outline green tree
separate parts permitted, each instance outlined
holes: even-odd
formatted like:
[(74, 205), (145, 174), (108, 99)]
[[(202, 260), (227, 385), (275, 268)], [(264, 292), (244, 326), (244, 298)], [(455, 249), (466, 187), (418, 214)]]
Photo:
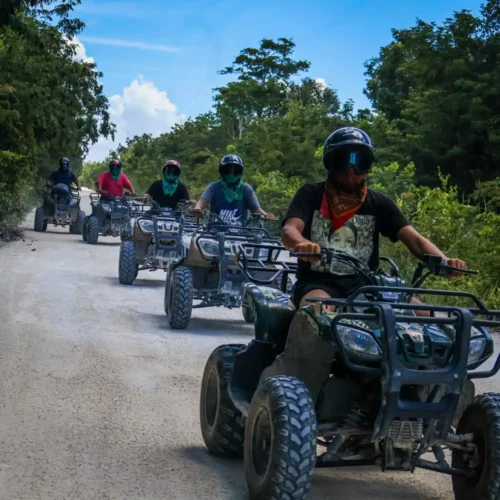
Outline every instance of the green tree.
[[(0, 85), (0, 198), (4, 199), (0, 220), (13, 215), (20, 216), (28, 207), (26, 193), (33, 192), (36, 185), (41, 185), (40, 180), (47, 176), (62, 155), (72, 158), (72, 168), (78, 172), (89, 145), (96, 142), (100, 135), (113, 135), (114, 128), (109, 119), (107, 99), (99, 82), (100, 75), (94, 65), (75, 60), (75, 47), (67, 39), (79, 25), (79, 21), (70, 19), (67, 11), (75, 2), (63, 2), (50, 10), (38, 10), (24, 7), (15, 12), (15, 20), (0, 27), (0, 82), (7, 82)], [(50, 2), (39, 2), (40, 8)]]
[(366, 64), (368, 80), (366, 92), (375, 110), (385, 120), (387, 141), (381, 141), (382, 149), (391, 143), (390, 160), (405, 164), (414, 161), (419, 182), (438, 182), (438, 167), (463, 189), (470, 192), (478, 180), (491, 180), (499, 174), (500, 150), (500, 65), (497, 57), (500, 52), (499, 17), (498, 1), (490, 0), (482, 7), (480, 16), (475, 17), (468, 11), (457, 12), (441, 25), (420, 21), (412, 28), (393, 31), (394, 41), (381, 49), (379, 55)]

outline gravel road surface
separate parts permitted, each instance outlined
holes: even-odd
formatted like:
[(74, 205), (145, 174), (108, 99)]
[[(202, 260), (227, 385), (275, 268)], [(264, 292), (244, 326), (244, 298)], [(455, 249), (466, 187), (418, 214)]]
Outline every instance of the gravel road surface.
[[(95, 246), (88, 245), (65, 229), (49, 227), (46, 233), (32, 233), (33, 218), (31, 214), (26, 223), (26, 239), (0, 248), (0, 500), (61, 500), (122, 499), (167, 500), (246, 499), (242, 462), (217, 459), (207, 454), (201, 437), (198, 414), (200, 383), (205, 362), (212, 350), (220, 344), (247, 342), (252, 339), (252, 328), (244, 323), (240, 312), (217, 308), (196, 311), (187, 331), (170, 331), (163, 310), (164, 272), (141, 272), (133, 287), (120, 286), (117, 278), (119, 239), (104, 238)], [(310, 498), (344, 500), (448, 500), (452, 499), (451, 480), (438, 474), (418, 471), (413, 475), (406, 473), (383, 473), (374, 467), (316, 471)], [(480, 391), (500, 389), (497, 379), (481, 382)], [(88, 211), (88, 197), (83, 194), (83, 205)]]

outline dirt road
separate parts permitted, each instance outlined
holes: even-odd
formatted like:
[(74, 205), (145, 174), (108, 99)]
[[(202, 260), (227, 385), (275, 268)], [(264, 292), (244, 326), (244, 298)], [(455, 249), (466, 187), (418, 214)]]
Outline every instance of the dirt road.
[[(204, 448), (199, 428), (198, 407), (201, 375), (209, 353), (219, 344), (245, 342), (251, 340), (252, 330), (242, 321), (240, 312), (216, 309), (195, 312), (190, 328), (185, 331), (170, 331), (163, 310), (163, 273), (142, 272), (133, 287), (120, 286), (117, 279), (119, 240), (104, 237), (97, 246), (87, 245), (67, 231), (50, 227), (44, 235), (27, 231), (27, 240), (0, 248), (0, 500), (176, 499), (188, 500), (221, 499), (234, 500), (246, 498), (242, 464), (210, 457)], [(451, 499), (451, 480), (437, 474), (419, 471), (413, 476), (406, 473), (382, 473), (374, 468), (317, 470), (310, 499), (360, 500), (412, 500)], [(32, 227), (32, 216), (26, 226)]]

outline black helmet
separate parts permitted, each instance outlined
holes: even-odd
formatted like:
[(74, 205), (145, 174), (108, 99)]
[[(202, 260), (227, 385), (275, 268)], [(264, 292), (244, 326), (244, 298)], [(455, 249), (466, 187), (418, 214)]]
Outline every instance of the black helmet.
[(350, 164), (353, 164), (355, 169), (360, 173), (365, 173), (370, 170), (373, 163), (375, 149), (373, 146), (370, 136), (362, 130), (354, 127), (344, 127), (333, 132), (325, 141), (323, 152), (323, 162), (326, 169), (330, 171), (335, 170), (342, 170)]
[(59, 160), (59, 164), (60, 168), (69, 168), (70, 162), (69, 158), (65, 157), (63, 157)]
[(229, 167), (233, 167), (234, 173), (238, 174), (243, 174), (244, 165), (243, 160), (239, 156), (232, 154), (228, 154), (223, 157), (220, 162), (219, 167), (219, 174), (222, 175), (227, 175), (227, 174), (231, 168)]

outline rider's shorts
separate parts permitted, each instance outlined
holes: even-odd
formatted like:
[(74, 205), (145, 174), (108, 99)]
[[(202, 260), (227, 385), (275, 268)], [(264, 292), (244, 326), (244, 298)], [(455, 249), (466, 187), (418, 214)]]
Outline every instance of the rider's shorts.
[(359, 281), (355, 278), (346, 278), (336, 279), (333, 277), (327, 282), (319, 282), (303, 281), (298, 279), (293, 288), (292, 293), (292, 300), (295, 306), (298, 308), (301, 301), (305, 295), (313, 290), (321, 290), (327, 293), (331, 298), (343, 298), (348, 296), (360, 286)]

